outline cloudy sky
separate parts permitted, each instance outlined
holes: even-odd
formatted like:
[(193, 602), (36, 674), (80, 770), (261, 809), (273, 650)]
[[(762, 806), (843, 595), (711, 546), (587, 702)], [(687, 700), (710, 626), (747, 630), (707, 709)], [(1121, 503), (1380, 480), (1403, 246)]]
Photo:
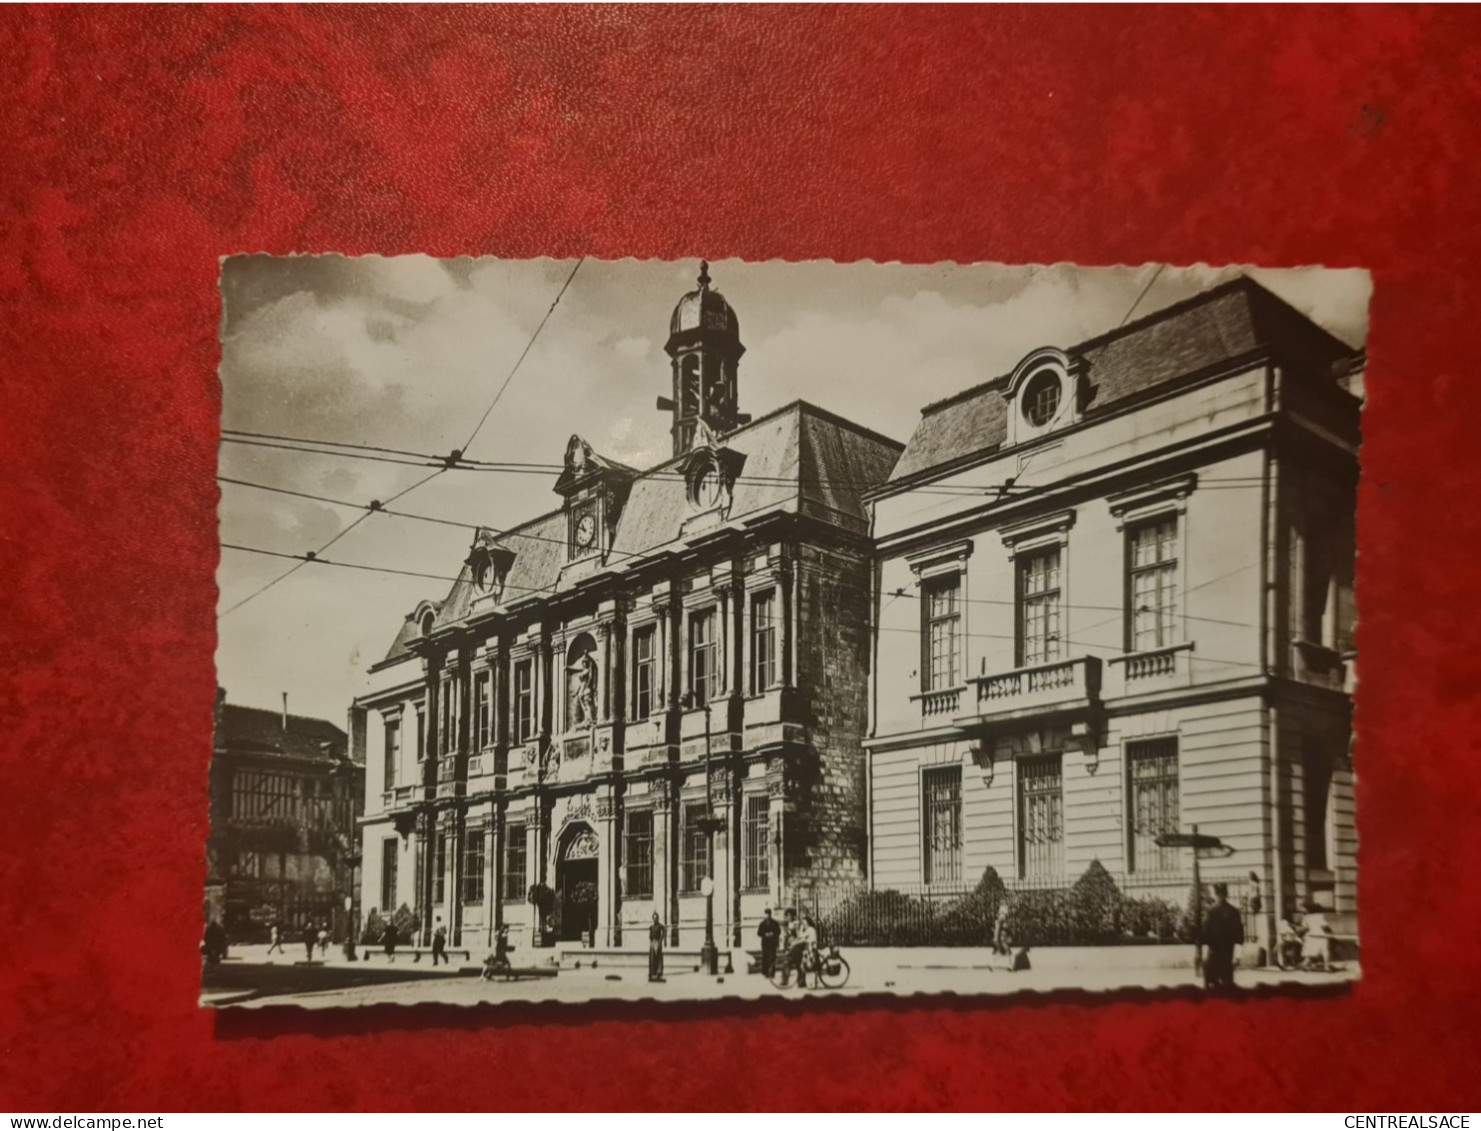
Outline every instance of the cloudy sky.
[[(251, 256), (223, 263), (223, 429), (441, 453), (463, 446), (575, 266), (575, 261)], [(1001, 374), (1039, 345), (1069, 346), (1119, 325), (1152, 281), (1134, 312), (1138, 318), (1233, 276), (1235, 269), (855, 265), (720, 262), (712, 265), (713, 284), (736, 308), (747, 353), (740, 364), (740, 408), (758, 415), (801, 397), (905, 441), (925, 404)], [(644, 468), (666, 457), (667, 419), (653, 404), (670, 386), (664, 345), (671, 309), (696, 278), (697, 262), (585, 261), (466, 455), (479, 459), (558, 464), (572, 432), (621, 462)], [(218, 677), (233, 702), (276, 708), (287, 690), (292, 711), (342, 722), (367, 665), (383, 657), (404, 616), (420, 598), (444, 596), (444, 582), (310, 564), (233, 610), (294, 563), (224, 548), (220, 570)], [(386, 498), (428, 474), (423, 468), (225, 443), (220, 472), (225, 477), (362, 503)], [(224, 483), (220, 511), (222, 542), (294, 555), (318, 549), (358, 517), (356, 510)], [(557, 507), (553, 474), (496, 474), (453, 471), (408, 494), (397, 509), (498, 528)], [(450, 577), (466, 553), (470, 531), (374, 514), (334, 545), (325, 558)], [(1249, 271), (1250, 275), (1352, 345), (1365, 341), (1370, 284), (1363, 271)]]

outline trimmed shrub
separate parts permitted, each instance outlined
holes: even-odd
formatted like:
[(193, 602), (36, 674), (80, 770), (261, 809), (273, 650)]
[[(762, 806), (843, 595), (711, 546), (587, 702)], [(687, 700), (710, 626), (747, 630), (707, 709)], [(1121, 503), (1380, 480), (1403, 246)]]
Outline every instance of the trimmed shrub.
[(1175, 902), (1155, 897), (1123, 897), (1121, 909), (1123, 931), (1134, 941), (1154, 940), (1162, 943), (1179, 939), (1184, 910)]
[(418, 940), (418, 934), (419, 920), (415, 913), (411, 911), (408, 905), (403, 903), (391, 917), (391, 923), (395, 928), (398, 942), (403, 945), (412, 945)]
[(1118, 941), (1121, 936), (1121, 914), (1122, 896), (1113, 879), (1100, 862), (1095, 858), (1069, 892), (1069, 897), (1074, 924), (1074, 938), (1078, 944), (1101, 944)]
[(941, 945), (988, 945), (992, 942), (998, 909), (1007, 897), (1007, 890), (995, 868), (988, 866), (974, 889), (948, 904), (941, 910), (939, 926)]
[(385, 924), (376, 908), (371, 908), (367, 914), (360, 935), (360, 941), (362, 945), (373, 946), (380, 943), (383, 936)]

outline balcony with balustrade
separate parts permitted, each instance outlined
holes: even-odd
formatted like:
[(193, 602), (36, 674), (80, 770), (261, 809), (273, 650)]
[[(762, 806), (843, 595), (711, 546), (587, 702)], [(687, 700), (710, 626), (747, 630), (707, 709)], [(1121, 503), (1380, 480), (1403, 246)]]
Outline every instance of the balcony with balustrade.
[(1106, 661), (1108, 670), (1104, 690), (1107, 698), (1117, 698), (1161, 691), (1190, 685), (1192, 681), (1192, 665), (1193, 643), (1187, 642), (1174, 645), (1111, 656)]
[[(958, 727), (1006, 722), (1045, 715), (1070, 715), (1098, 710), (1101, 700), (1102, 661), (1096, 656), (1086, 656), (976, 677), (959, 691), (959, 703), (954, 722)], [(946, 707), (940, 707), (944, 723)]]

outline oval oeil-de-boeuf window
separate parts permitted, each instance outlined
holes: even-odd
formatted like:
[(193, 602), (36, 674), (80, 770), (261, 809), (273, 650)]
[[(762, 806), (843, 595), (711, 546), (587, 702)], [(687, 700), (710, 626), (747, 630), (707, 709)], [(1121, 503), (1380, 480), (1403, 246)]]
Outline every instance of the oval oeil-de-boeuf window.
[(1059, 374), (1051, 370), (1044, 370), (1032, 377), (1025, 387), (1023, 411), (1027, 420), (1036, 427), (1041, 427), (1050, 422), (1059, 408), (1061, 396), (1061, 384)]

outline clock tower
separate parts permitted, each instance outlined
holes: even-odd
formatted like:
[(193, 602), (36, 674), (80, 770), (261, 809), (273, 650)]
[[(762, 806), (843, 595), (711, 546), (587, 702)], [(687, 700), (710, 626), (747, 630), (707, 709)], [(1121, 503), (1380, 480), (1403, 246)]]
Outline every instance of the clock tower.
[(720, 437), (750, 420), (750, 416), (738, 411), (738, 363), (745, 349), (740, 340), (738, 319), (730, 304), (712, 287), (707, 262), (701, 261), (697, 288), (681, 298), (672, 315), (670, 334), (664, 347), (672, 362), (672, 397), (659, 397), (658, 408), (672, 414), (673, 455), (678, 456), (688, 452), (694, 445), (700, 422)]
[(554, 489), (565, 498), (567, 563), (575, 563), (589, 560), (599, 563), (604, 558), (635, 472), (630, 468), (598, 455), (585, 440), (574, 434), (567, 443), (563, 470)]

